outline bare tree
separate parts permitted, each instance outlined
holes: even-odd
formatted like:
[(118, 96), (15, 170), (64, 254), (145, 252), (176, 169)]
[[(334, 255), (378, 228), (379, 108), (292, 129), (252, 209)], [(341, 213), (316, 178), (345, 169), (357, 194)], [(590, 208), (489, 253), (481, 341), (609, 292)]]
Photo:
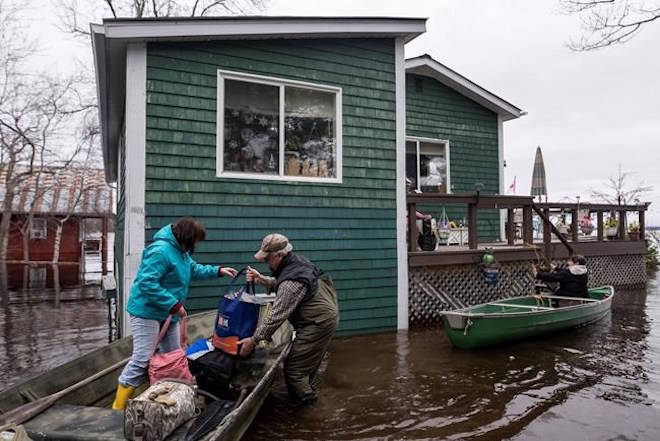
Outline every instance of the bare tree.
[(610, 204), (625, 205), (640, 204), (642, 196), (652, 191), (654, 187), (646, 185), (642, 180), (636, 184), (630, 184), (633, 173), (622, 171), (621, 163), (618, 165), (618, 171), (616, 176), (609, 176), (602, 190), (598, 189), (591, 189), (591, 197), (598, 201)]
[[(609, 176), (602, 190), (591, 189), (591, 197), (598, 201), (609, 204), (624, 205), (638, 205), (642, 203), (641, 197), (653, 190), (652, 186), (645, 185), (642, 180), (636, 184), (631, 184), (631, 178), (634, 173), (622, 171), (621, 163), (618, 165), (618, 171), (616, 176)], [(623, 229), (627, 231), (627, 219), (624, 215), (621, 220), (623, 223)]]
[(567, 12), (578, 16), (582, 22), (584, 34), (578, 38), (570, 41), (568, 45), (573, 51), (589, 51), (627, 42), (646, 25), (657, 20), (660, 21), (660, 1), (656, 0), (559, 0), (561, 7)]
[[(28, 40), (19, 10), (6, 0), (0, 0), (0, 187), (3, 191), (1, 206), (2, 216), (0, 223), (0, 293), (6, 293), (8, 284), (6, 266), (10, 224), (14, 210), (14, 203), (17, 191), (29, 182), (38, 182), (39, 187), (41, 179), (34, 180), (35, 174), (40, 177), (43, 163), (66, 165), (77, 155), (75, 149), (68, 148), (68, 134), (73, 132), (73, 125), (78, 115), (90, 107), (81, 102), (81, 98), (74, 86), (78, 81), (77, 77), (60, 78), (52, 76), (45, 72), (36, 72), (28, 65), (30, 58), (35, 55), (37, 48), (36, 42)], [(33, 188), (34, 197), (38, 195), (41, 188)], [(70, 155), (68, 160), (61, 159), (66, 155)]]
[(88, 23), (105, 18), (119, 18), (174, 17), (192, 17), (232, 15), (248, 15), (261, 12), (265, 7), (267, 0), (97, 0), (80, 2), (76, 0), (58, 0), (63, 30), (76, 35), (89, 35)]

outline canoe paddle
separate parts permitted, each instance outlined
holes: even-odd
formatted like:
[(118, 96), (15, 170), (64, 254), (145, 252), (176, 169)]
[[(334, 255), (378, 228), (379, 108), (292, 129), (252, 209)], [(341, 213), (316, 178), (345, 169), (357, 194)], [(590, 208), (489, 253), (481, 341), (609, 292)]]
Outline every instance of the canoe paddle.
[(22, 424), (47, 409), (63, 396), (91, 383), (101, 377), (126, 364), (130, 359), (130, 357), (118, 362), (81, 381), (53, 394), (45, 396), (34, 401), (27, 403), (9, 411), (1, 416), (0, 427), (1, 431), (13, 424), (16, 425)]

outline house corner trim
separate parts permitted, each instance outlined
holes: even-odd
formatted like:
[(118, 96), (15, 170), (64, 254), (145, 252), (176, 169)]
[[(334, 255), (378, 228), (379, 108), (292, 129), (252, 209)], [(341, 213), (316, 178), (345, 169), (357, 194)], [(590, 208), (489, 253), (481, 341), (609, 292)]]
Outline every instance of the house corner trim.
[(146, 89), (146, 43), (136, 43), (127, 45), (126, 63), (125, 138), (126, 152), (125, 165), (126, 169), (125, 184), (125, 223), (122, 292), (124, 297), (123, 326), (123, 336), (130, 335), (130, 326), (128, 314), (126, 308), (132, 282), (136, 276), (145, 242), (145, 185), (146, 163), (146, 104), (147, 100)]
[(397, 245), (397, 329), (402, 330), (408, 329), (408, 256), (406, 240), (406, 205), (405, 172), (406, 109), (405, 94), (405, 53), (404, 46), (405, 42), (403, 38), (399, 37), (395, 39), (395, 83), (396, 105), (396, 219)]

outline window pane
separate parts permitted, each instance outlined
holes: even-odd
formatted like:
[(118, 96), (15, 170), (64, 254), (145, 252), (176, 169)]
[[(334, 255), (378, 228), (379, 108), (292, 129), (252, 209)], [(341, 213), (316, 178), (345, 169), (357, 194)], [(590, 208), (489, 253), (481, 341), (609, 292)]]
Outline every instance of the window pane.
[(235, 80), (225, 80), (224, 137), (224, 171), (230, 172), (257, 173), (279, 175), (279, 87)]
[(285, 175), (327, 178), (337, 178), (336, 124), (336, 93), (333, 93), (286, 86), (285, 94)]
[(411, 190), (417, 189), (417, 162), (416, 145), (416, 141), (406, 141), (406, 157), (405, 161), (406, 167), (406, 176), (411, 182)]
[(426, 143), (422, 142), (420, 145), (420, 183), (422, 192), (447, 193), (446, 183), (447, 179), (447, 173), (446, 152), (444, 144)]

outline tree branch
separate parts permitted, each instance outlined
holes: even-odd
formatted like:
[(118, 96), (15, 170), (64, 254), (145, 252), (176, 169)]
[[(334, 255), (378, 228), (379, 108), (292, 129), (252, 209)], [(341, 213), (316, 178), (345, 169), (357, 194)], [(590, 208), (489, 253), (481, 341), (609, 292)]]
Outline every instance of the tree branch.
[(582, 21), (585, 34), (577, 40), (572, 39), (567, 46), (574, 51), (589, 51), (627, 42), (646, 25), (660, 19), (660, 4), (656, 7), (646, 7), (644, 0), (594, 0), (590, 1), (578, 0), (559, 0), (562, 6), (568, 13), (578, 15)]

